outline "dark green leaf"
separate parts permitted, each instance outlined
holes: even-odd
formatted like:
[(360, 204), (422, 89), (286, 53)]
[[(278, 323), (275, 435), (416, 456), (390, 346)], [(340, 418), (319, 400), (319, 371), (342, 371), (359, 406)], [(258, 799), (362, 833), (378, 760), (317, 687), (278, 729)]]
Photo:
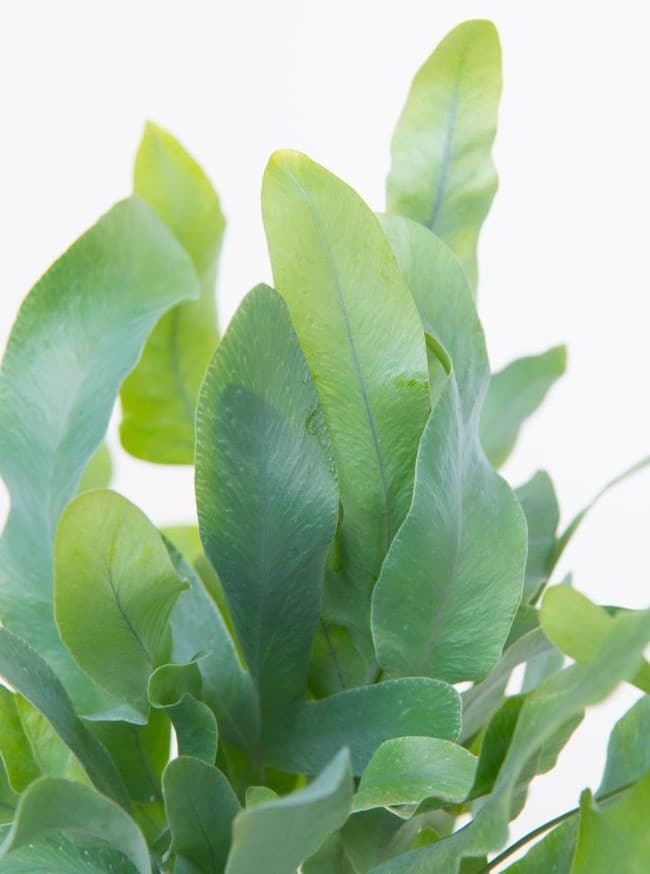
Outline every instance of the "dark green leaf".
[(0, 874), (107, 874), (135, 874), (136, 869), (124, 854), (117, 850), (106, 847), (92, 847), (79, 846), (60, 834), (54, 834), (24, 845), (0, 859)]
[(125, 381), (121, 391), (123, 418), (120, 430), (121, 440), (127, 451), (139, 458), (162, 463), (191, 464), (194, 460), (194, 420), (197, 397), (204, 373), (218, 340), (215, 294), (216, 269), (225, 223), (217, 195), (207, 177), (197, 163), (169, 132), (148, 122), (136, 159), (133, 190), (149, 204), (191, 256), (200, 280), (201, 292), (199, 300), (180, 304), (164, 316), (151, 334), (138, 365)]
[(80, 711), (86, 713), (107, 708), (106, 700), (75, 665), (59, 639), (51, 610), (52, 544), (60, 512), (75, 492), (86, 465), (102, 440), (120, 383), (137, 360), (146, 337), (160, 315), (175, 304), (198, 294), (195, 272), (186, 253), (146, 205), (134, 198), (118, 204), (68, 250), (31, 291), (17, 317), (0, 373), (0, 472), (11, 494), (11, 512), (0, 543), (0, 618), (3, 624), (38, 648), (64, 682)]
[(387, 183), (387, 207), (389, 212), (409, 217), (430, 229), (452, 249), (461, 261), (473, 288), (477, 281), (476, 248), (481, 226), (488, 212), (497, 187), (497, 177), (491, 154), (497, 123), (497, 112), (501, 89), (501, 54), (497, 32), (491, 22), (476, 20), (462, 23), (448, 34), (416, 74), (392, 140), (392, 161)]

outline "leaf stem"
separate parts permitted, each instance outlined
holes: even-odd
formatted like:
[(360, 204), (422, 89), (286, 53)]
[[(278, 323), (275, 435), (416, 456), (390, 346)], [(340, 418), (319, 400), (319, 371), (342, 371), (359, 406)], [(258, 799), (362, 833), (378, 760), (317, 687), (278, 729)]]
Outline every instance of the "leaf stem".
[[(546, 822), (532, 830), (507, 848), (500, 854), (494, 858), (485, 866), (479, 870), (478, 874), (488, 874), (518, 850), (535, 838), (574, 816), (580, 812), (580, 806), (571, 809)], [(607, 793), (595, 797), (596, 801), (600, 803), (612, 800), (617, 796), (635, 785), (636, 781), (631, 781)]]

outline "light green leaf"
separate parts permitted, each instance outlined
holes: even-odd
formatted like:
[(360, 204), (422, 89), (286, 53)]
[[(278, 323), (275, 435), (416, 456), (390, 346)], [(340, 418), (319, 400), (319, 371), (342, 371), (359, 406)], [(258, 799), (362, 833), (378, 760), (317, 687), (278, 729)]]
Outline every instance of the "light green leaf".
[(202, 700), (202, 678), (197, 662), (191, 662), (187, 664), (170, 664), (159, 667), (149, 678), (148, 690), (149, 700), (153, 707), (165, 709), (173, 723), (177, 739), (179, 755), (195, 757), (213, 765), (216, 759), (218, 740), (218, 731), (216, 719), (212, 711)]
[(524, 857), (506, 869), (509, 874), (570, 874), (572, 861), (574, 855), (577, 829), (577, 819), (570, 819), (554, 829), (530, 849)]
[(79, 761), (98, 790), (109, 796), (124, 806), (129, 807), (128, 794), (119, 773), (105, 750), (75, 713), (71, 702), (63, 686), (46, 662), (25, 642), (4, 628), (0, 628), (0, 675), (46, 717), (51, 726)]
[(429, 410), (427, 362), (422, 327), (407, 288), (376, 217), (351, 188), (301, 153), (282, 151), (271, 157), (263, 182), (263, 214), (276, 287), (286, 301), (309, 366), (331, 438), (338, 471), (342, 514), (325, 584), (323, 615), (326, 622), (347, 628), (369, 662), (372, 655), (369, 627), (370, 595), (389, 546), (408, 509), (412, 491), (417, 445)]
[(424, 736), (456, 740), (460, 727), (460, 698), (454, 689), (443, 682), (421, 678), (405, 678), (345, 691), (318, 701), (306, 702), (296, 709), (289, 709), (268, 737), (266, 750), (268, 763), (281, 770), (313, 774), (318, 772), (342, 746), (349, 746), (353, 773), (360, 776), (377, 749), (384, 741), (403, 736)]
[(16, 704), (17, 696), (4, 686), (0, 686), (0, 756), (4, 764), (10, 786), (16, 793), (20, 793), (34, 780), (41, 774), (40, 769), (35, 760), (29, 740), (25, 732)]
[(280, 796), (275, 791), (265, 786), (250, 786), (246, 788), (245, 803), (246, 808), (254, 807), (261, 803), (277, 799)]
[(515, 446), (521, 426), (540, 406), (550, 389), (566, 370), (566, 346), (556, 346), (541, 354), (515, 360), (501, 371), (493, 375), (481, 417), (480, 432), (482, 445), (489, 460), (497, 468), (504, 464)]
[(528, 553), (524, 586), (523, 601), (532, 600), (549, 578), (555, 548), (557, 528), (559, 521), (559, 507), (556, 494), (551, 479), (545, 471), (537, 471), (531, 479), (514, 491), (526, 518), (528, 530)]
[(11, 512), (0, 542), (0, 621), (39, 650), (58, 673), (82, 714), (107, 708), (106, 700), (74, 663), (60, 641), (52, 613), (52, 544), (60, 512), (75, 492), (86, 465), (103, 438), (120, 383), (137, 360), (146, 337), (160, 315), (175, 304), (198, 294), (195, 272), (186, 253), (146, 205), (134, 198), (118, 204), (81, 238), (51, 268), (29, 294), (20, 311), (11, 335), (0, 374), (0, 472), (11, 495)]
[(281, 798), (259, 804), (238, 814), (233, 825), (233, 844), (226, 868), (226, 874), (249, 874), (253, 871), (263, 871), (267, 874), (287, 874), (294, 871), (321, 846), (325, 839), (342, 826), (349, 814), (352, 799), (353, 787), (348, 751), (342, 749), (313, 782), (303, 789)]
[(305, 692), (309, 650), (318, 621), (326, 554), (336, 528), (338, 494), (329, 441), (311, 379), (284, 301), (268, 286), (259, 286), (248, 295), (232, 321), (208, 369), (201, 392), (197, 418), (196, 492), (201, 535), (207, 555), (217, 571), (244, 656), (259, 691), (262, 713), (301, 699)]
[(497, 177), (491, 154), (496, 131), (498, 106), (501, 90), (501, 54), (497, 32), (490, 21), (475, 20), (462, 23), (448, 34), (416, 74), (405, 106), (396, 127), (391, 147), (392, 161), (387, 183), (387, 207), (389, 212), (409, 217), (430, 229), (454, 251), (465, 269), (471, 286), (475, 289), (477, 280), (476, 247), (481, 226), (488, 212), (497, 187)]
[(109, 488), (112, 475), (112, 461), (108, 447), (105, 442), (102, 442), (88, 463), (83, 473), (77, 489), (77, 494), (86, 491)]
[(384, 742), (375, 752), (363, 773), (353, 804), (353, 811), (403, 804), (417, 804), (425, 799), (434, 797), (450, 803), (459, 803), (465, 799), (473, 784), (477, 761), (466, 749), (448, 741), (429, 737), (402, 737)]
[(650, 773), (648, 773), (617, 802), (605, 805), (599, 805), (588, 790), (582, 794), (580, 806), (580, 819), (576, 849), (571, 874), (643, 874), (647, 871), (650, 858), (650, 830), (648, 826), (650, 815)]
[(61, 516), (55, 543), (55, 586), (54, 595), (55, 617), (62, 640), (78, 664), (94, 681), (145, 718), (148, 711), (147, 684), (149, 674), (167, 657), (169, 645), (168, 619), (175, 600), (186, 585), (177, 574), (159, 533), (143, 513), (126, 499), (112, 491), (96, 491), (79, 496), (70, 503)]
[[(546, 636), (561, 652), (578, 662), (587, 663), (595, 659), (613, 620), (606, 610), (594, 604), (585, 596), (570, 587), (561, 585), (551, 588), (546, 592), (540, 612), (540, 620)], [(628, 679), (646, 693), (650, 693), (650, 664), (644, 661), (636, 675)]]
[(0, 849), (0, 857), (13, 850), (30, 844), (52, 832), (81, 834), (90, 845), (112, 847), (127, 856), (140, 874), (152, 874), (149, 853), (145, 839), (134, 821), (114, 802), (87, 786), (58, 778), (43, 777), (33, 783), (21, 797), (13, 824)]
[(646, 772), (650, 771), (650, 698), (646, 695), (639, 699), (635, 704), (615, 725), (609, 740), (605, 770), (597, 796), (601, 796), (641, 778)]
[(206, 874), (222, 874), (230, 846), (232, 821), (241, 807), (228, 781), (219, 770), (197, 759), (185, 755), (170, 761), (163, 776), (163, 788), (167, 815), (173, 840), (172, 849), (176, 856), (175, 871), (179, 874), (189, 874), (196, 871)]
[(215, 294), (216, 269), (225, 223), (218, 197), (205, 173), (172, 135), (152, 123), (148, 123), (136, 158), (134, 178), (134, 192), (145, 200), (168, 227), (190, 255), (200, 279), (201, 291), (199, 300), (180, 304), (163, 317), (150, 336), (138, 365), (125, 381), (121, 391), (123, 418), (120, 429), (121, 441), (127, 451), (139, 458), (160, 463), (192, 464), (194, 460), (194, 422), (196, 402), (203, 375), (218, 340)]
[(78, 846), (61, 834), (54, 834), (24, 845), (8, 854), (0, 860), (0, 874), (57, 874), (118, 874), (135, 874), (136, 869), (124, 854), (117, 850), (106, 847), (92, 847)]
[(546, 743), (587, 708), (608, 697), (620, 682), (630, 677), (638, 670), (644, 648), (650, 638), (650, 611), (643, 613), (623, 613), (614, 617), (595, 661), (584, 665), (573, 665), (556, 674), (527, 696), (521, 708), (513, 735), (492, 791), (470, 824), (427, 848), (411, 852), (373, 870), (373, 874), (456, 874), (463, 856), (477, 856), (499, 849), (507, 839), (507, 825), (517, 787), (530, 762), (542, 752)]
[(392, 544), (373, 594), (372, 623), (377, 659), (389, 675), (427, 675), (451, 682), (480, 679), (494, 667), (502, 651), (521, 596), (527, 548), (526, 522), (512, 491), (486, 461), (478, 440), (478, 420), (489, 376), (483, 335), (467, 283), (455, 256), (427, 230), (404, 218), (387, 217), (383, 224), (419, 309), (426, 332), (444, 347), (440, 359), (447, 353), (453, 365), (447, 384), (429, 419), (419, 447), (413, 501), (407, 517)]
[(70, 751), (42, 713), (29, 701), (21, 695), (16, 695), (16, 707), (26, 736), (30, 745), (34, 759), (41, 774), (56, 777), (70, 776), (67, 771), (75, 766)]

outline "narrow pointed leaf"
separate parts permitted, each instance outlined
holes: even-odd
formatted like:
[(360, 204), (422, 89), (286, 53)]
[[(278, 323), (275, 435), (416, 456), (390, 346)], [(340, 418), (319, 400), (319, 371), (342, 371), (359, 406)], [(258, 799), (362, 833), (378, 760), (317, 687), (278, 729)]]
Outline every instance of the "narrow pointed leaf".
[(166, 656), (169, 645), (168, 619), (175, 600), (186, 585), (177, 574), (158, 531), (141, 511), (123, 497), (111, 491), (97, 491), (78, 496), (62, 513), (55, 544), (55, 583), (54, 600), (56, 621), (62, 640), (78, 664), (95, 682), (145, 717), (148, 710), (147, 678)]
[(502, 651), (521, 596), (527, 548), (526, 522), (513, 492), (486, 461), (478, 439), (478, 420), (489, 376), (483, 335), (467, 283), (453, 254), (427, 230), (406, 219), (388, 216), (383, 223), (422, 317), (426, 331), (442, 345), (452, 364), (446, 387), (431, 414), (420, 443), (412, 506), (390, 549), (373, 594), (372, 625), (378, 662), (391, 675), (426, 675), (451, 682), (480, 679), (493, 668)]
[(527, 521), (528, 535), (528, 552), (525, 577), (523, 598), (524, 602), (531, 601), (548, 579), (555, 549), (557, 527), (559, 522), (559, 508), (557, 498), (551, 479), (545, 471), (538, 471), (525, 483), (515, 491)]
[(384, 742), (374, 754), (362, 775), (353, 806), (354, 811), (404, 804), (417, 804), (425, 799), (434, 797), (449, 803), (460, 803), (468, 795), (474, 781), (477, 759), (464, 748), (445, 740), (427, 737), (402, 737)]
[(240, 807), (228, 780), (219, 770), (197, 759), (185, 756), (174, 759), (167, 767), (163, 777), (165, 805), (173, 842), (172, 849), (176, 857), (175, 871), (179, 874), (222, 874), (230, 846), (232, 822)]
[(133, 191), (149, 204), (190, 255), (200, 280), (201, 292), (198, 300), (180, 304), (162, 318), (148, 340), (137, 366), (125, 381), (121, 391), (123, 418), (120, 429), (121, 441), (127, 451), (139, 458), (160, 463), (191, 464), (194, 460), (194, 422), (196, 402), (203, 375), (218, 341), (215, 290), (217, 264), (225, 223), (218, 197), (203, 170), (171, 134), (154, 124), (148, 123), (136, 158)]
[(122, 780), (106, 751), (75, 713), (71, 702), (63, 686), (46, 662), (25, 642), (7, 630), (0, 628), (0, 675), (46, 717), (51, 726), (80, 762), (97, 789), (122, 804), (128, 806), (128, 796)]
[(639, 699), (635, 704), (615, 725), (609, 740), (605, 770), (597, 795), (601, 796), (641, 778), (646, 772), (650, 771), (650, 698), (646, 695)]
[(316, 702), (306, 702), (296, 709), (287, 710), (283, 721), (279, 720), (273, 734), (268, 737), (266, 751), (269, 764), (282, 770), (314, 774), (344, 745), (350, 748), (353, 773), (360, 776), (376, 750), (384, 741), (403, 736), (424, 736), (455, 740), (460, 728), (460, 700), (456, 690), (444, 683), (424, 678), (405, 678), (345, 691)]
[(105, 700), (78, 669), (59, 640), (52, 613), (52, 544), (60, 512), (74, 494), (86, 465), (103, 438), (120, 383), (137, 360), (147, 335), (161, 314), (180, 301), (198, 295), (195, 272), (187, 254), (145, 204), (135, 198), (118, 204), (85, 234), (50, 269), (29, 294), (18, 315), (0, 372), (0, 472), (11, 495), (11, 512), (0, 542), (0, 618), (3, 624), (33, 644), (59, 674), (82, 713), (105, 708)]
[(515, 446), (520, 429), (524, 423), (540, 406), (551, 388), (566, 370), (566, 346), (557, 346), (541, 354), (515, 360), (501, 371), (493, 375), (482, 413), (480, 429), (482, 445), (489, 460), (497, 468), (504, 464)]
[(294, 871), (321, 846), (325, 839), (342, 826), (349, 814), (352, 799), (353, 787), (347, 750), (342, 750), (306, 788), (284, 797), (259, 804), (238, 814), (233, 825), (233, 844), (226, 868), (226, 874), (249, 874), (253, 871), (263, 871), (267, 874), (287, 874)]
[(244, 656), (259, 691), (263, 712), (300, 699), (305, 692), (309, 651), (318, 620), (327, 550), (335, 531), (339, 497), (329, 442), (309, 372), (283, 300), (269, 287), (259, 286), (248, 295), (231, 323), (209, 367), (201, 393), (197, 421), (197, 454), (196, 491), (201, 535), (207, 555), (218, 573)]
[(21, 798), (12, 827), (0, 848), (0, 856), (30, 844), (52, 832), (81, 834), (91, 846), (110, 846), (126, 855), (140, 874), (151, 874), (151, 864), (147, 844), (136, 824), (119, 806), (93, 789), (82, 784), (56, 778), (44, 777), (32, 784)]
[(501, 54), (497, 33), (492, 22), (477, 20), (462, 23), (448, 34), (416, 74), (405, 106), (396, 127), (391, 147), (392, 161), (387, 183), (387, 208), (389, 212), (409, 217), (430, 229), (452, 249), (461, 261), (472, 287), (476, 287), (476, 247), (481, 226), (488, 212), (497, 187), (497, 177), (491, 154), (496, 131), (498, 106), (501, 90)]
[(0, 756), (4, 763), (10, 786), (16, 793), (20, 793), (34, 780), (41, 775), (40, 769), (35, 761), (29, 740), (25, 732), (16, 703), (17, 696), (4, 686), (0, 686)]
[(324, 616), (327, 621), (351, 629), (365, 656), (372, 653), (368, 630), (371, 592), (388, 548), (407, 511), (411, 496), (417, 444), (428, 413), (427, 362), (422, 328), (409, 293), (375, 215), (350, 187), (302, 154), (287, 151), (274, 154), (266, 170), (263, 187), (263, 212), (275, 284), (287, 304), (312, 375), (330, 434), (339, 475), (342, 515), (325, 591)]

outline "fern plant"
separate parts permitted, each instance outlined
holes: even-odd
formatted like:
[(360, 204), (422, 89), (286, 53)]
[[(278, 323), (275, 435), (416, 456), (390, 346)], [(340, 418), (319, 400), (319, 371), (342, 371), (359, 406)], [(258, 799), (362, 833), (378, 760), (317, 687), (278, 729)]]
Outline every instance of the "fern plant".
[[(518, 360), (492, 376), (475, 302), (477, 239), (497, 187), (491, 153), (501, 84), (499, 39), (489, 22), (470, 20), (450, 33), (419, 70), (394, 133), (386, 212), (378, 217), (348, 185), (301, 153), (273, 154), (263, 179), (262, 204), (274, 283), (253, 288), (219, 340), (213, 292), (224, 223), (217, 195), (197, 163), (168, 132), (149, 124), (137, 154), (133, 196), (113, 207), (57, 261), (27, 296), (13, 328), (0, 374), (0, 467), (12, 504), (0, 544), (0, 803), (0, 872), (254, 874), (451, 874), (502, 870), (521, 847), (542, 835), (511, 872), (644, 872), (650, 868), (650, 670), (642, 655), (650, 637), (650, 612), (597, 606), (553, 573), (584, 512), (561, 533), (554, 485), (544, 471), (514, 490), (497, 471), (515, 445), (519, 430), (566, 367), (564, 347)], [(530, 780), (550, 768), (588, 708), (626, 681), (645, 694), (613, 729), (604, 777), (570, 810), (508, 848), (508, 824), (523, 808)], [(119, 396), (122, 447), (147, 462), (195, 464), (198, 523), (160, 531), (135, 505), (108, 488), (111, 464), (103, 436)], [(524, 686), (513, 694), (510, 674), (525, 664)]]

